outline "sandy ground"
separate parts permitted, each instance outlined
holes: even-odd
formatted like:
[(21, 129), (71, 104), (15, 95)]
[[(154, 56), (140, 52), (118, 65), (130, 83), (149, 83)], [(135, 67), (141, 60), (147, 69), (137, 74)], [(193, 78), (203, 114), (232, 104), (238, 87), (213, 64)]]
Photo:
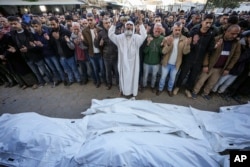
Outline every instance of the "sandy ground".
[[(91, 81), (86, 85), (80, 85), (76, 83), (68, 87), (66, 87), (62, 84), (54, 88), (48, 85), (34, 90), (30, 88), (23, 90), (17, 86), (10, 88), (4, 88), (2, 85), (0, 88), (0, 114), (7, 113), (12, 113), (35, 112), (47, 116), (51, 117), (68, 118), (82, 118), (81, 112), (85, 111), (86, 109), (90, 107), (92, 99), (98, 99), (115, 98), (119, 97), (119, 92), (117, 87), (113, 86), (111, 90), (106, 90), (106, 87), (102, 84), (100, 88), (96, 88)], [(238, 105), (239, 103), (232, 99), (227, 101), (218, 96), (213, 96), (211, 100), (205, 100), (200, 96), (195, 100), (186, 97), (182, 89), (177, 95), (173, 97), (169, 97), (166, 91), (165, 91), (157, 97), (155, 93), (152, 93), (150, 89), (145, 89), (142, 94), (140, 91), (136, 99), (139, 100), (144, 99), (150, 100), (157, 103), (165, 103), (186, 106), (191, 106), (198, 109), (202, 110), (219, 112), (219, 107), (223, 106)], [(244, 97), (244, 101), (248, 101), (250, 100)]]

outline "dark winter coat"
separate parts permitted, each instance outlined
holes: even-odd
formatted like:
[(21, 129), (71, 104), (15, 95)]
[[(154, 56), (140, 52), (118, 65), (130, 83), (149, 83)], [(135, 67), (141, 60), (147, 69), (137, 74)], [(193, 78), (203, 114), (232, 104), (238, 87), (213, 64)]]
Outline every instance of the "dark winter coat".
[[(71, 32), (63, 27), (63, 26), (60, 25), (59, 32), (59, 41), (63, 51), (66, 58), (70, 58), (70, 57), (74, 56), (74, 49), (70, 49), (68, 45), (66, 39), (65, 41), (65, 36), (71, 37)], [(56, 53), (60, 56), (58, 52), (57, 43), (56, 45), (56, 40), (52, 35), (52, 33), (56, 30), (52, 30), (49, 36), (50, 36), (50, 45), (54, 47), (52, 48), (55, 48)]]
[(32, 46), (30, 43), (30, 42), (34, 42), (34, 34), (25, 29), (24, 28), (24, 32), (25, 38), (23, 43), (21, 40), (22, 39), (19, 39), (17, 31), (11, 31), (11, 36), (15, 44), (16, 50), (20, 50), (23, 46), (27, 47), (27, 52), (25, 53), (21, 53), (21, 54), (26, 61), (32, 61), (36, 62), (41, 60), (42, 58), (43, 60), (42, 52), (42, 48), (40, 47)]
[(200, 36), (199, 37), (199, 41), (195, 45), (191, 43), (191, 50), (189, 54), (185, 56), (185, 61), (187, 62), (199, 64), (203, 65), (202, 64), (204, 59), (207, 54), (211, 54), (213, 52), (215, 44), (214, 37), (215, 37), (215, 33), (213, 28), (211, 28), (205, 33), (201, 33), (200, 31), (201, 25), (197, 26), (196, 26), (190, 31), (189, 36), (193, 38), (196, 35)]

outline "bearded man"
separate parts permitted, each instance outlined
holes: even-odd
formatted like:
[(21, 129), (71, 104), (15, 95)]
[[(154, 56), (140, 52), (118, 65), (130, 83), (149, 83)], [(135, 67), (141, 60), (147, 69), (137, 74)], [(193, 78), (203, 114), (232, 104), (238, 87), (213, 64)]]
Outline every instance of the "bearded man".
[(140, 62), (139, 53), (139, 49), (142, 44), (146, 38), (147, 37), (147, 33), (141, 18), (139, 18), (139, 22), (140, 34), (135, 34), (135, 26), (133, 22), (131, 21), (127, 21), (125, 25), (125, 29), (124, 33), (117, 35), (115, 33), (116, 26), (115, 25), (119, 18), (115, 17), (113, 24), (110, 28), (108, 34), (109, 38), (117, 45), (118, 49), (118, 63), (119, 81), (120, 93), (126, 96), (131, 96), (129, 95), (137, 96), (138, 92), (139, 78), (139, 70)]

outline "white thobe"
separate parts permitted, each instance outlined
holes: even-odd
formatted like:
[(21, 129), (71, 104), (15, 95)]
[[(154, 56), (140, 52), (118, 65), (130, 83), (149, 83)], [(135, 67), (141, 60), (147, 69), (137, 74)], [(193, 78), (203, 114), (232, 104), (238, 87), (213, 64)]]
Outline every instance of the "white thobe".
[(133, 96), (137, 96), (138, 92), (139, 78), (139, 70), (140, 62), (139, 53), (139, 49), (142, 44), (146, 38), (147, 37), (147, 33), (145, 27), (144, 29), (144, 25), (140, 25), (140, 35), (138, 34), (134, 34), (129, 38), (128, 38), (123, 34), (116, 35), (115, 32), (116, 26), (112, 25), (109, 30), (108, 34), (110, 39), (111, 40), (117, 45), (118, 49), (118, 62), (119, 82), (120, 90), (121, 90), (123, 94), (127, 96), (133, 94)]

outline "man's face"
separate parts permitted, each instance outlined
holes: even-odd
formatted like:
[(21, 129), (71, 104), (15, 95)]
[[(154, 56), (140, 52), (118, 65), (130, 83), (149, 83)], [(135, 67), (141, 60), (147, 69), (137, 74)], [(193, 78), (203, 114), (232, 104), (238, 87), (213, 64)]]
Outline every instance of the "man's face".
[(108, 20), (104, 20), (103, 23), (104, 28), (107, 30), (110, 28), (111, 24), (112, 23)]
[(174, 26), (173, 29), (173, 33), (174, 37), (179, 37), (181, 34), (182, 26)]
[(60, 21), (64, 22), (65, 21), (65, 17), (63, 16), (61, 16), (59, 17)]
[(50, 21), (50, 27), (54, 30), (58, 30), (59, 29), (59, 25), (55, 20), (51, 20), (53, 21)]
[(143, 20), (145, 17), (145, 15), (141, 13), (140, 15)]
[(193, 23), (196, 24), (200, 22), (201, 18), (199, 15), (194, 15), (192, 19)]
[(2, 17), (0, 17), (0, 26), (1, 24), (4, 28), (5, 27), (9, 26), (8, 20), (6, 18)]
[(77, 26), (73, 26), (72, 29), (73, 33), (77, 35), (80, 33), (80, 28)]
[(41, 25), (36, 24), (32, 24), (32, 28), (33, 28), (35, 32), (41, 32), (42, 28), (41, 29)]
[(153, 14), (150, 14), (149, 16), (149, 20), (152, 21), (154, 20), (154, 18)]
[(12, 29), (15, 30), (21, 30), (22, 28), (21, 23), (17, 21), (10, 21), (9, 23)]
[(95, 23), (95, 19), (92, 17), (87, 17), (88, 24), (90, 27), (94, 27)]
[(85, 28), (88, 26), (88, 22), (85, 18), (84, 20), (81, 20), (81, 25), (84, 29)]
[(72, 22), (74, 21), (71, 20), (66, 20), (66, 25), (68, 26), (72, 26)]
[(237, 38), (240, 32), (240, 28), (235, 27), (235, 28), (230, 29), (226, 31), (224, 35), (224, 39), (228, 41), (231, 41)]
[(162, 29), (161, 27), (157, 27), (153, 29), (154, 37), (159, 37), (161, 35)]
[(220, 23), (223, 25), (227, 24), (229, 16), (222, 16), (220, 19)]
[(125, 29), (124, 33), (125, 33), (126, 36), (132, 36), (133, 32), (133, 24), (129, 23), (127, 23)]
[(160, 17), (156, 17), (154, 20), (154, 23), (161, 23), (161, 18)]
[(184, 16), (185, 14), (185, 12), (181, 12), (180, 11), (179, 16)]
[(95, 9), (93, 9), (92, 12), (95, 16), (97, 14), (97, 10)]
[(183, 28), (184, 27), (186, 23), (186, 21), (183, 17), (183, 19), (180, 19), (179, 22), (182, 23)]
[(40, 19), (41, 23), (46, 23), (46, 18), (43, 16), (41, 16)]
[(174, 17), (172, 16), (170, 16), (167, 18), (168, 22), (173, 22), (174, 21)]
[(208, 29), (212, 26), (213, 20), (214, 19), (206, 19), (202, 21), (201, 26), (202, 24), (202, 29), (204, 32), (208, 31)]
[(129, 23), (127, 23), (125, 28), (127, 29), (125, 30), (133, 30), (133, 24)]

